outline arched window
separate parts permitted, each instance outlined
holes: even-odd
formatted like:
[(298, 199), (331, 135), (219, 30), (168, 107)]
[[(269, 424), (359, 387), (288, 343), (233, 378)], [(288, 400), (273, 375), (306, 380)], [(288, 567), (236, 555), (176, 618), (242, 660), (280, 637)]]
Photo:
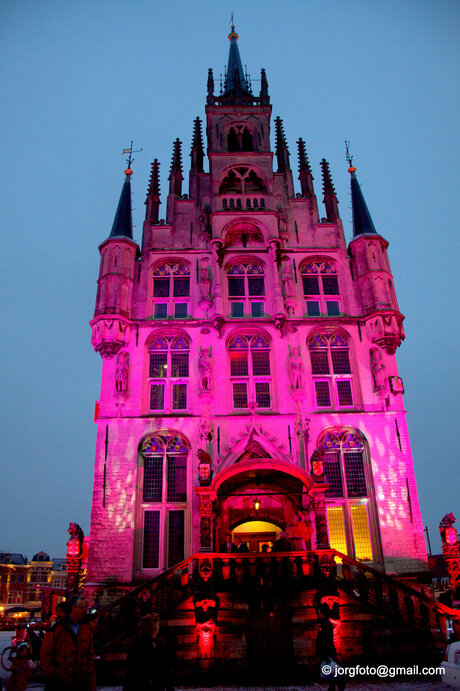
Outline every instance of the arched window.
[(230, 128), (227, 137), (228, 152), (243, 151), (253, 151), (253, 136), (247, 127), (240, 125), (235, 125)]
[(228, 150), (229, 152), (233, 152), (238, 151), (238, 137), (234, 127), (232, 127), (229, 132), (228, 137)]
[(316, 335), (310, 340), (309, 347), (312, 374), (315, 390), (316, 404), (318, 408), (354, 408), (352, 377), (348, 342), (338, 333), (325, 333)]
[(340, 298), (336, 265), (331, 261), (319, 261), (318, 260), (305, 262), (301, 267), (301, 271), (307, 315), (312, 317), (324, 315), (331, 316), (339, 316), (341, 311), (340, 306)]
[(236, 336), (230, 343), (230, 374), (232, 386), (233, 409), (242, 410), (249, 408), (254, 401), (260, 409), (271, 409), (271, 383), (270, 350), (268, 340), (259, 334), (245, 334)]
[(167, 436), (162, 434), (154, 434), (144, 439), (141, 448), (141, 454), (143, 462), (142, 497), (142, 517), (143, 533), (142, 568), (146, 569), (167, 568), (183, 560), (184, 556), (185, 512), (187, 497), (187, 461), (189, 450), (187, 443), (180, 435)]
[(219, 190), (219, 194), (227, 196), (222, 201), (223, 208), (265, 208), (265, 200), (261, 195), (266, 194), (266, 187), (260, 175), (254, 170), (246, 166), (238, 166), (228, 171), (220, 185)]
[(331, 547), (361, 561), (374, 561), (374, 553), (369, 525), (370, 493), (366, 476), (364, 458), (365, 451), (364, 442), (360, 435), (349, 430), (328, 431), (319, 438), (318, 447), (324, 451), (324, 466), (326, 481), (331, 485), (326, 494), (329, 536)]
[(262, 263), (247, 260), (233, 264), (227, 271), (228, 283), (228, 293), (230, 305), (230, 317), (241, 318), (246, 316), (257, 317), (263, 317), (265, 313), (265, 300), (264, 267)]
[(166, 262), (162, 264), (155, 266), (153, 270), (153, 297), (154, 307), (153, 314), (155, 318), (164, 319), (171, 317), (179, 319), (183, 319), (187, 317), (189, 312), (190, 288), (190, 266), (184, 263)]
[(189, 369), (189, 344), (182, 336), (175, 336), (159, 335), (151, 344), (149, 350), (149, 410), (154, 411), (162, 411), (169, 412), (174, 411), (187, 410), (188, 404)]

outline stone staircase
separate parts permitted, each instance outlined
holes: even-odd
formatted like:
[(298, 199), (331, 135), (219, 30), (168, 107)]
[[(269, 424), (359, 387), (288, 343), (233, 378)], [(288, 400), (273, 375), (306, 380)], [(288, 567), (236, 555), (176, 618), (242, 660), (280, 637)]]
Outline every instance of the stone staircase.
[[(196, 554), (160, 575), (123, 593), (123, 586), (109, 583), (107, 590), (115, 599), (95, 614), (96, 645), (102, 677), (112, 680), (122, 677), (128, 643), (134, 635), (138, 618), (149, 611), (159, 611), (162, 623), (160, 635), (171, 657), (171, 665), (178, 678), (203, 681), (203, 673), (208, 682), (275, 679), (277, 674), (286, 679), (304, 678), (316, 673), (320, 661), (315, 655), (316, 639), (319, 626), (317, 611), (320, 602), (325, 598), (333, 609), (336, 625), (336, 645), (339, 661), (344, 664), (400, 663), (406, 666), (412, 661), (437, 664), (449, 637), (449, 630), (454, 627), (456, 635), (460, 637), (460, 612), (444, 606), (412, 587), (332, 550), (319, 550), (314, 553), (299, 552), (257, 555)], [(335, 569), (335, 559), (340, 559), (342, 565)]]

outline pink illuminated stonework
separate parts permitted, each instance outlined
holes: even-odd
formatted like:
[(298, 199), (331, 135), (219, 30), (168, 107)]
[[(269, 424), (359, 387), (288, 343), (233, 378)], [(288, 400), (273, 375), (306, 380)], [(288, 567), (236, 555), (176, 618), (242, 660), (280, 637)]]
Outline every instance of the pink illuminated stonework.
[[(394, 353), (405, 337), (387, 252), (388, 242), (375, 230), (356, 178), (354, 167), (350, 167), (354, 236), (347, 247), (328, 162), (321, 161), (324, 211), (319, 209), (304, 140), (297, 140), (299, 192), (295, 187), (282, 119), (272, 117), (267, 80), (262, 70), (260, 95), (255, 96), (241, 68), (236, 35), (232, 31), (226, 81), (222, 94), (215, 96), (213, 77), (209, 70), (204, 146), (201, 119), (194, 122), (188, 190), (184, 191), (180, 140), (174, 141), (164, 221), (160, 216), (159, 161), (152, 163), (141, 245), (132, 238), (130, 185), (131, 170), (127, 173), (111, 235), (99, 247), (101, 258), (95, 314), (91, 322), (93, 346), (103, 361), (95, 466), (88, 581), (130, 583), (135, 579), (155, 575), (194, 553), (218, 551), (228, 531), (257, 551), (302, 517), (313, 547), (328, 545), (388, 573), (408, 573), (427, 569), (427, 559), (400, 378)], [(269, 142), (272, 125), (275, 131), (275, 151)], [(203, 647), (209, 631), (202, 630)]]

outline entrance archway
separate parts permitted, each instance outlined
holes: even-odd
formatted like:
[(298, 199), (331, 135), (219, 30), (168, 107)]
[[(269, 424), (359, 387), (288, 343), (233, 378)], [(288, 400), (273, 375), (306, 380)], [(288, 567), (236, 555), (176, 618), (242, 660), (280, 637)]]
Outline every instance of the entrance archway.
[(233, 537), (239, 537), (241, 541), (247, 544), (249, 551), (257, 553), (264, 551), (265, 544), (270, 552), (274, 543), (281, 531), (281, 527), (267, 521), (253, 520), (238, 525), (233, 531)]
[(223, 544), (227, 531), (239, 536), (247, 543), (251, 551), (260, 552), (264, 543), (273, 543), (282, 529), (291, 524), (294, 514), (301, 509), (308, 508), (310, 504), (309, 491), (313, 484), (311, 476), (299, 467), (269, 458), (258, 458), (245, 461), (239, 461), (218, 473), (213, 479), (212, 486), (218, 501), (217, 519), (215, 523), (214, 545)]

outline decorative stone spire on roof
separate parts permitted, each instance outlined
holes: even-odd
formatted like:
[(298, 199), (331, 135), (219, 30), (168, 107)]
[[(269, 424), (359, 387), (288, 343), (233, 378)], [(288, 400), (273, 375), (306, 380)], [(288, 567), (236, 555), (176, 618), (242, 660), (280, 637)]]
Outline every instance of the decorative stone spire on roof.
[(196, 117), (194, 121), (194, 126), (191, 150), (191, 171), (200, 173), (204, 172), (203, 166), (204, 152), (202, 134), (202, 126), (200, 118)]
[(181, 141), (177, 138), (173, 145), (173, 152), (171, 165), (169, 178), (170, 184), (169, 192), (181, 197), (182, 191), (183, 171), (182, 164)]
[(234, 91), (242, 90), (246, 91), (250, 91), (245, 76), (240, 56), (237, 42), (239, 37), (235, 30), (233, 22), (231, 26), (231, 31), (228, 37), (230, 44), (228, 63), (224, 88), (224, 94)]
[(151, 165), (151, 172), (146, 202), (147, 209), (146, 210), (146, 220), (153, 224), (157, 224), (159, 219), (160, 193), (159, 163), (156, 157)]
[(213, 71), (210, 67), (208, 70), (207, 89), (207, 102), (212, 104), (213, 102), (214, 104), (214, 82)]
[(365, 234), (377, 234), (374, 224), (366, 203), (360, 186), (356, 176), (356, 169), (352, 164), (352, 157), (349, 152), (349, 142), (346, 142), (346, 155), (349, 165), (348, 171), (351, 177), (351, 191), (352, 205), (353, 227), (353, 237)]
[(275, 142), (276, 146), (275, 148), (278, 165), (278, 172), (285, 172), (290, 170), (289, 152), (284, 131), (283, 121), (278, 115), (275, 119), (275, 130), (276, 138)]
[(263, 67), (261, 70), (261, 86), (259, 95), (261, 104), (269, 104), (268, 85), (267, 77), (266, 76), (266, 72)]
[(313, 177), (307, 153), (306, 152), (304, 139), (299, 138), (297, 142), (298, 148), (298, 158), (299, 178), (301, 186), (301, 195), (308, 198), (314, 197), (313, 181)]
[(323, 184), (323, 203), (325, 204), (326, 216), (328, 222), (334, 222), (339, 219), (338, 206), (338, 201), (332, 180), (328, 162), (323, 158), (321, 161)]

